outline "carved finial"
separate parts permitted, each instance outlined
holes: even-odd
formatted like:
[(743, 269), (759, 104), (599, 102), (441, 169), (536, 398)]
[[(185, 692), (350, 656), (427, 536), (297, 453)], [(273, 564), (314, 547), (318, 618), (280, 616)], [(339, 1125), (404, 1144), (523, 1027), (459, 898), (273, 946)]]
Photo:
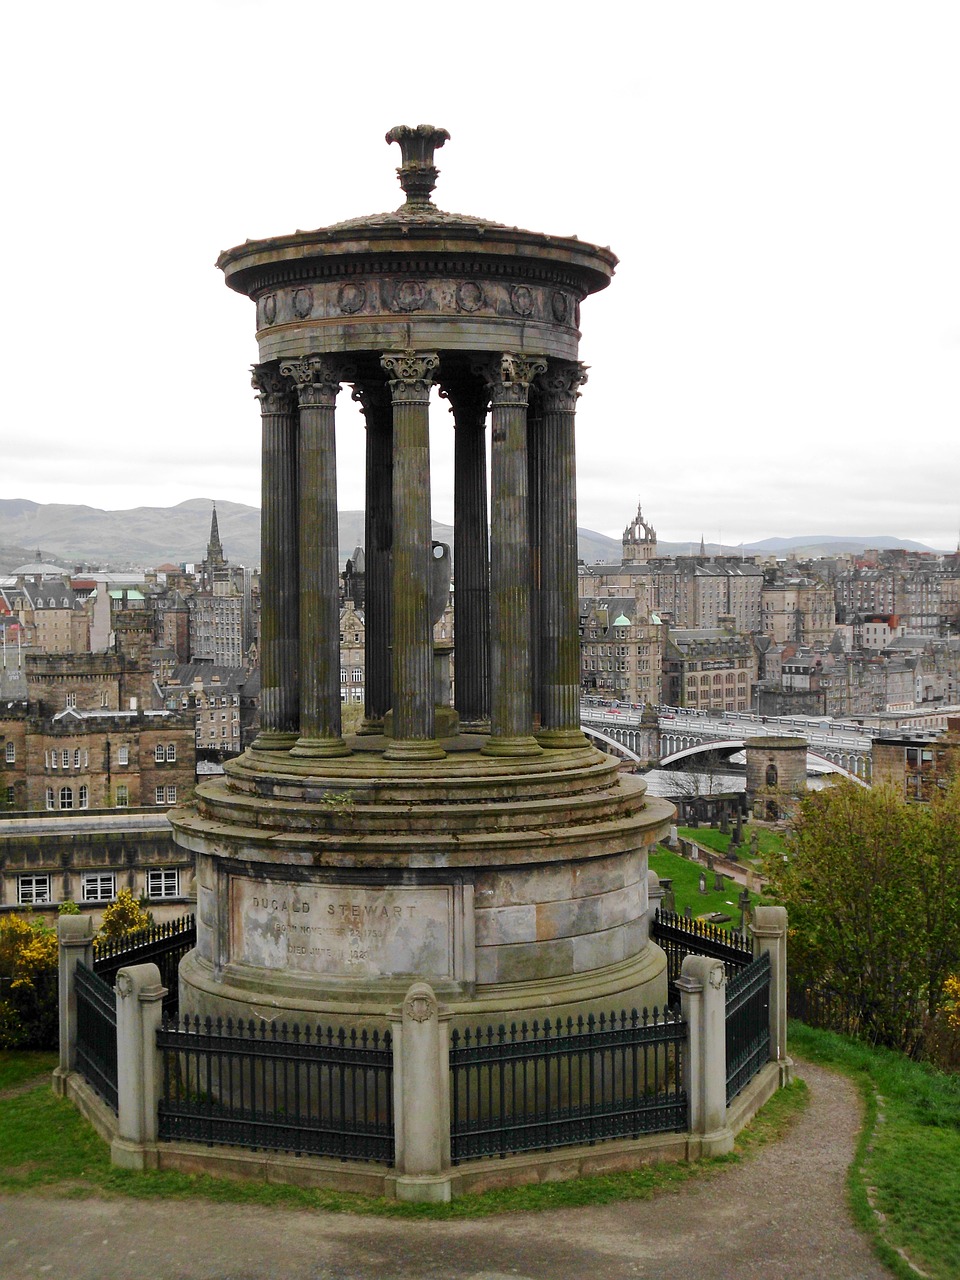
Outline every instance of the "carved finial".
[(426, 124), (414, 127), (403, 125), (392, 128), (386, 135), (387, 144), (397, 142), (401, 147), (402, 163), (397, 172), (402, 187), (406, 195), (406, 209), (414, 211), (428, 210), (434, 207), (430, 198), (431, 193), (435, 187), (439, 171), (433, 163), (435, 150), (443, 146), (450, 136), (447, 130)]

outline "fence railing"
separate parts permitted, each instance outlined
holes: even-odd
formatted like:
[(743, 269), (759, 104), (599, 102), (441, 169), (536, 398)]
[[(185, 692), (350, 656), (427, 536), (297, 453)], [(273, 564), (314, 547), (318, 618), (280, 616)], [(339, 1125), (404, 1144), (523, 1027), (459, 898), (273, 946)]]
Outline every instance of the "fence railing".
[(390, 1033), (288, 1027), (253, 1022), (186, 1018), (179, 1024), (166, 1022), (157, 1032), (157, 1043), (164, 1061), (158, 1135), (161, 1140), (181, 1140), (393, 1164), (394, 1157), (393, 1092), (393, 1053)]
[(112, 985), (119, 969), (129, 965), (152, 962), (159, 967), (162, 985), (168, 989), (163, 1001), (164, 1016), (176, 1018), (179, 1006), (178, 970), (180, 961), (196, 944), (196, 916), (190, 915), (155, 925), (112, 939), (101, 939), (94, 942), (94, 971)]
[(634, 1012), (582, 1019), (495, 1027), (452, 1033), (450, 1053), (451, 1101), (451, 1160), (455, 1164), (465, 1159), (558, 1147), (659, 1132), (683, 1131), (687, 1123), (687, 1099), (682, 1084), (686, 1027), (676, 1012)]
[(769, 953), (763, 953), (747, 967), (741, 968), (726, 985), (726, 1064), (727, 1068), (726, 1097), (728, 1104), (763, 1067), (770, 1057), (770, 991), (771, 969)]
[(669, 996), (671, 1006), (679, 1005), (679, 992), (675, 984), (680, 975), (684, 958), (690, 954), (704, 955), (724, 961), (728, 982), (737, 971), (752, 963), (753, 957), (752, 942), (738, 934), (701, 921), (688, 919), (677, 913), (658, 909), (651, 924), (650, 937), (666, 952)]
[(116, 1113), (118, 1107), (117, 1021), (115, 993), (109, 983), (82, 963), (77, 962), (75, 974), (76, 1013), (77, 1025), (76, 1060), (77, 1069)]

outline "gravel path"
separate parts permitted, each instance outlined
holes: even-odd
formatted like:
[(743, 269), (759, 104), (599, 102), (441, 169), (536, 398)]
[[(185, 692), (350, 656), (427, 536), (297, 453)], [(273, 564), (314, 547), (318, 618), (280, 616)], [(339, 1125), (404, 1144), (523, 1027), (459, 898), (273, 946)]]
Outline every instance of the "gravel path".
[(804, 1063), (799, 1072), (811, 1087), (811, 1105), (784, 1141), (767, 1145), (741, 1165), (647, 1202), (628, 1202), (608, 1207), (509, 1215), (472, 1222), (403, 1222), (348, 1215), (214, 1205), (198, 1201), (64, 1200), (41, 1196), (0, 1197), (0, 1275), (5, 1280), (213, 1280), (510, 1280), (616, 1280), (629, 1277), (671, 1280), (736, 1280), (762, 1273), (765, 1280), (888, 1280), (891, 1273), (876, 1260), (864, 1238), (852, 1226), (844, 1202), (844, 1174), (850, 1162), (859, 1121), (859, 1103), (852, 1085), (844, 1078)]

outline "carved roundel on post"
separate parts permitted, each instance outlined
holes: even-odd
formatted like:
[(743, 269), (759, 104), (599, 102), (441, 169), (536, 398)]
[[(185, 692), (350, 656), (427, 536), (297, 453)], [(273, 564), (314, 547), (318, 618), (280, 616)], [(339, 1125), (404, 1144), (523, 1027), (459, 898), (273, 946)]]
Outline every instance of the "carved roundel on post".
[(264, 320), (266, 324), (271, 325), (275, 322), (277, 313), (277, 299), (275, 294), (269, 294), (263, 300), (262, 311)]
[(422, 1023), (437, 1015), (438, 1009), (437, 1001), (432, 991), (423, 984), (416, 984), (407, 994), (404, 1004), (404, 1012), (409, 1019), (415, 1022)]
[(553, 315), (556, 321), (561, 324), (567, 321), (569, 311), (569, 303), (567, 297), (564, 293), (558, 291), (554, 291), (551, 298), (551, 306)]
[(342, 313), (353, 315), (361, 310), (366, 300), (366, 289), (362, 283), (351, 282), (343, 284), (339, 288), (337, 296), (337, 303)]
[(521, 316), (529, 316), (533, 311), (534, 307), (532, 290), (525, 285), (514, 285), (510, 291), (511, 307), (515, 313)]
[(405, 312), (410, 312), (418, 310), (423, 306), (426, 294), (423, 284), (414, 280), (404, 280), (398, 285), (395, 295), (395, 304), (398, 309)]
[(313, 305), (313, 296), (312, 291), (308, 288), (299, 288), (294, 292), (293, 299), (293, 309), (296, 316), (301, 319), (305, 319), (310, 315)]
[(456, 291), (456, 298), (458, 309), (464, 312), (473, 313), (484, 305), (485, 299), (483, 291), (480, 285), (474, 281), (464, 281), (458, 284)]

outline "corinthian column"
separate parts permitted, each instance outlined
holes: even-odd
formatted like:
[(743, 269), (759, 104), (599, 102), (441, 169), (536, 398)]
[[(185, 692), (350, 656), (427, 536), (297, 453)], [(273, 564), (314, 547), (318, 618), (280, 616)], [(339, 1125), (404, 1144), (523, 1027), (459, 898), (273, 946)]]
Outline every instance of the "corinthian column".
[(383, 382), (366, 381), (355, 386), (353, 397), (360, 405), (366, 422), (366, 483), (364, 544), (366, 585), (364, 612), (365, 646), (365, 716), (360, 734), (383, 734), (384, 717), (392, 703), (391, 655), (392, 607), (391, 555), (393, 494), (393, 432), (391, 395)]
[(341, 381), (351, 373), (335, 358), (313, 355), (281, 364), (281, 372), (295, 379), (299, 401), (299, 475), (300, 639), (301, 667), (300, 735), (290, 754), (300, 757), (328, 757), (349, 754), (341, 735), (341, 715), (339, 665), (339, 565), (335, 434), (335, 404)]
[(296, 742), (299, 720), (299, 627), (297, 501), (297, 403), (290, 381), (280, 373), (278, 361), (252, 366), (252, 384), (260, 402), (262, 426), (261, 607), (261, 728), (252, 746), (259, 750), (286, 751)]
[(585, 365), (552, 360), (537, 382), (544, 407), (540, 435), (540, 540), (541, 572), (539, 621), (540, 629), (540, 660), (539, 664), (541, 727), (536, 739), (547, 748), (575, 748), (589, 745), (579, 726), (579, 680), (580, 658), (577, 575), (577, 526), (574, 421), (579, 388), (586, 380)]
[(491, 735), (483, 750), (488, 755), (507, 756), (537, 755), (542, 749), (533, 736), (531, 693), (532, 666), (530, 612), (531, 578), (528, 500), (527, 411), (530, 382), (546, 369), (546, 360), (507, 354), (478, 366), (490, 394), (492, 415), (491, 490)]
[(430, 608), (432, 543), (428, 412), (430, 389), (439, 361), (437, 354), (407, 351), (382, 355), (381, 363), (388, 376), (393, 408), (393, 603), (393, 740), (385, 752), (385, 758), (419, 760), (443, 758), (445, 754), (435, 738), (432, 617)]
[(490, 610), (485, 422), (489, 397), (480, 378), (465, 376), (444, 384), (441, 394), (450, 400), (455, 425), (454, 502), (455, 590), (455, 702), (462, 730), (489, 732), (489, 680)]

